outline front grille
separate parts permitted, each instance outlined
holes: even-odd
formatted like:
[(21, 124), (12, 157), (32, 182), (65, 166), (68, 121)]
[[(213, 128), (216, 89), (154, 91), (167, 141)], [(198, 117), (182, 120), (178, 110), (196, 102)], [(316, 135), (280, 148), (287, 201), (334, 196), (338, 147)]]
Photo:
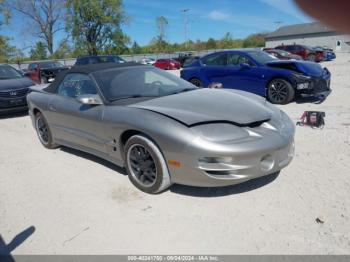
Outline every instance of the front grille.
[(5, 91), (0, 91), (0, 98), (16, 98), (25, 96), (28, 92), (28, 88), (26, 88), (24, 89), (11, 90)]
[(316, 92), (320, 92), (327, 91), (329, 90), (329, 86), (327, 80), (320, 78), (318, 78), (313, 81), (313, 86), (312, 86), (314, 91)]

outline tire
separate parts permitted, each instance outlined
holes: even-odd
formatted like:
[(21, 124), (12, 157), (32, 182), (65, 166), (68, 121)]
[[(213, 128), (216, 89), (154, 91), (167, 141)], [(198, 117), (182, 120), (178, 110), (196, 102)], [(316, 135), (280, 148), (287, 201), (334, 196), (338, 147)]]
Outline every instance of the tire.
[(315, 56), (314, 54), (310, 54), (307, 56), (307, 60), (310, 61), (315, 62), (316, 57)]
[(39, 140), (43, 146), (49, 149), (54, 149), (58, 147), (60, 145), (55, 144), (53, 141), (52, 135), (48, 124), (45, 118), (41, 112), (37, 112), (35, 116), (35, 127)]
[(143, 192), (153, 194), (161, 192), (171, 186), (171, 181), (166, 162), (159, 148), (150, 140), (144, 136), (140, 135), (134, 135), (126, 143), (124, 153), (125, 164), (129, 179), (133, 185)]
[(294, 100), (295, 95), (295, 91), (292, 85), (287, 81), (283, 79), (273, 79), (269, 84), (267, 90), (267, 98), (271, 103), (276, 104), (287, 104)]
[(204, 87), (202, 81), (199, 79), (197, 78), (193, 78), (189, 80), (189, 82), (196, 86), (200, 88), (203, 88)]

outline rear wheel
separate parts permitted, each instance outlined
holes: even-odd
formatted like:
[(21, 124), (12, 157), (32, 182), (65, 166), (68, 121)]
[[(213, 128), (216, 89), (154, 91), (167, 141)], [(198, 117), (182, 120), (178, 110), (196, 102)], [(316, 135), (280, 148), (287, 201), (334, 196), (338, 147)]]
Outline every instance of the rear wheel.
[(198, 87), (203, 87), (203, 84), (200, 79), (196, 78), (191, 78), (189, 82)]
[(126, 143), (124, 152), (125, 154), (126, 167), (129, 179), (137, 188), (144, 192), (153, 194), (162, 191), (171, 185), (170, 177), (165, 160), (159, 149), (152, 141), (145, 137), (140, 135), (134, 135)]
[(35, 128), (39, 139), (43, 146), (49, 149), (53, 149), (58, 147), (60, 145), (55, 144), (53, 141), (51, 132), (48, 124), (45, 118), (41, 112), (37, 112), (35, 116)]
[(267, 92), (267, 97), (270, 102), (274, 104), (287, 104), (291, 102), (294, 99), (295, 93), (294, 89), (291, 84), (287, 81), (283, 79), (273, 79), (269, 84)]

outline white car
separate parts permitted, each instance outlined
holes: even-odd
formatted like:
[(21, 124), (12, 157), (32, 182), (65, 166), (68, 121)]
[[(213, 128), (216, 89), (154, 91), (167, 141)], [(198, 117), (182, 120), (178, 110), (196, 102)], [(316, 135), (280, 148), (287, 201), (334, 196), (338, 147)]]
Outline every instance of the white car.
[(149, 65), (153, 65), (156, 61), (155, 59), (151, 58), (144, 58), (140, 60), (141, 65), (142, 64)]

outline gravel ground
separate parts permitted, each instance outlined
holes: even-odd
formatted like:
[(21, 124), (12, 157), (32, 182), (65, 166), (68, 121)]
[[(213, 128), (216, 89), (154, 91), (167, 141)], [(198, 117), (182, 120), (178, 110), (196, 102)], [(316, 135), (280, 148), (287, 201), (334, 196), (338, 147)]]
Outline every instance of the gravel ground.
[(326, 111), (326, 126), (322, 131), (298, 126), (296, 136), (296, 155), (294, 161), (277, 177), (269, 177), (230, 187), (209, 189), (174, 185), (170, 190), (158, 195), (147, 195), (133, 188), (123, 170), (96, 157), (69, 149), (47, 150), (39, 143), (28, 116), (16, 115), (0, 119), (0, 234), (0, 250), (18, 234), (19, 245), (12, 254), (129, 254), (133, 253), (154, 254), (193, 254), (197, 253), (216, 254), (350, 254), (350, 172), (350, 108), (349, 104), (350, 90), (350, 55), (340, 54), (335, 61), (324, 63), (333, 74), (332, 82), (333, 92), (323, 104), (295, 103), (281, 107), (296, 121), (305, 109)]

